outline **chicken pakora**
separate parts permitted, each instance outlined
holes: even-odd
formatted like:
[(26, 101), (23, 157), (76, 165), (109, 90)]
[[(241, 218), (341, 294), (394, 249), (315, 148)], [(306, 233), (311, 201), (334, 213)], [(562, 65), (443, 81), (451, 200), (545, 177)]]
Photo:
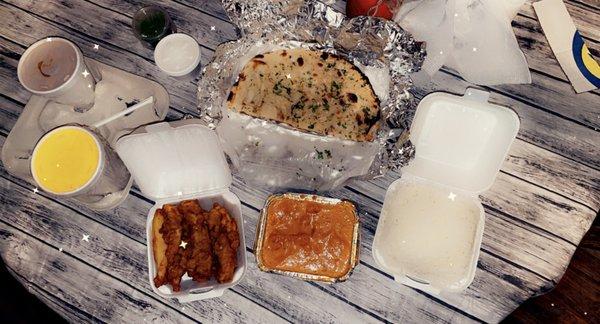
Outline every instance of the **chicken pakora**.
[(223, 283), (232, 281), (237, 263), (237, 252), (240, 242), (237, 224), (224, 207), (216, 203), (210, 211), (203, 210), (197, 200), (187, 200), (175, 205), (167, 204), (156, 211), (152, 224), (152, 243), (154, 258), (156, 265), (156, 274), (154, 281), (156, 288), (169, 283), (174, 291), (181, 291), (181, 278), (186, 273), (196, 282), (205, 282), (214, 277), (219, 283)]

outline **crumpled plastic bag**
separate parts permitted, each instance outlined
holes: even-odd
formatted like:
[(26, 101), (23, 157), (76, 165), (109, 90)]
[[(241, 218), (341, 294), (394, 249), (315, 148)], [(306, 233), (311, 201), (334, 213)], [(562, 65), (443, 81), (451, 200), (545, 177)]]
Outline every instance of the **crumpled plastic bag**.
[(431, 76), (445, 65), (459, 72), (464, 79), (475, 84), (486, 85), (531, 83), (531, 77), (526, 60), (519, 46), (510, 23), (527, 0), (405, 0), (395, 16), (395, 20), (418, 40), (426, 42), (428, 55), (422, 69)]

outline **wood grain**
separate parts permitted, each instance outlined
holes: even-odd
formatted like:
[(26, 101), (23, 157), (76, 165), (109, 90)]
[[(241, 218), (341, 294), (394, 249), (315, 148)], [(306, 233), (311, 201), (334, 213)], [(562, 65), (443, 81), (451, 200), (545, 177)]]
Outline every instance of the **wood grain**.
[[(587, 6), (584, 1), (572, 1), (566, 0), (565, 4), (570, 15), (572, 16), (578, 30), (581, 32), (582, 36), (597, 44), (600, 39), (600, 31), (597, 27), (598, 16), (600, 15), (600, 9), (597, 5), (596, 8), (591, 6), (592, 2), (598, 5), (598, 1), (594, 0), (589, 0)], [(532, 5), (525, 5), (521, 10), (520, 14), (530, 18), (537, 19), (537, 15), (536, 15)]]
[[(115, 237), (111, 229), (85, 217), (81, 217), (77, 212), (46, 199), (43, 205), (32, 204), (36, 197), (30, 190), (1, 178), (2, 186), (9, 185), (13, 191), (20, 192), (18, 200), (2, 201), (6, 206), (11, 205), (3, 212), (11, 217), (3, 218), (4, 222), (21, 231), (35, 231), (37, 239), (52, 247), (56, 251), (50, 255), (56, 255), (59, 250), (93, 267), (89, 273), (100, 272), (111, 275), (96, 281), (107, 287), (124, 284), (153, 300), (164, 305), (176, 313), (183, 306), (174, 300), (163, 300), (154, 295), (150, 288), (147, 273), (146, 245), (126, 236)], [(181, 311), (180, 316), (184, 314), (189, 318), (195, 318), (207, 321), (219, 321), (225, 318), (238, 318), (244, 321), (256, 322), (256, 318), (262, 318), (281, 323), (281, 318), (263, 308), (257, 307), (251, 300), (229, 291), (226, 297), (193, 304)], [(84, 234), (90, 235), (90, 242), (81, 241)], [(25, 266), (37, 266), (37, 262), (33, 264), (20, 265), (19, 269)], [(85, 285), (85, 282), (74, 282), (75, 286)], [(66, 263), (79, 263), (72, 260)], [(245, 315), (238, 314), (241, 310)], [(139, 217), (145, 223), (143, 217)], [(35, 216), (30, 218), (26, 215)]]
[[(543, 278), (536, 274), (523, 270), (524, 267), (507, 264), (501, 259), (486, 252), (486, 246), (484, 241), (484, 249), (480, 257), (480, 267), (477, 271), (475, 282), (471, 285), (464, 295), (459, 296), (453, 296), (449, 299), (441, 299), (459, 309), (465, 305), (471, 305), (467, 309), (475, 313), (471, 314), (488, 321), (498, 321), (494, 316), (498, 311), (496, 307), (507, 307), (507, 305), (499, 304), (492, 299), (485, 299), (481, 297), (496, 287), (503, 287), (496, 292), (498, 298), (504, 300), (514, 300), (510, 307), (516, 308), (519, 298), (527, 298), (531, 294), (544, 290), (553, 285), (551, 281)], [(362, 239), (361, 264), (371, 269), (376, 267), (371, 255), (371, 244), (377, 223), (377, 216), (381, 207), (380, 202), (370, 201), (348, 190), (341, 190), (331, 193), (331, 196), (349, 199), (358, 202), (361, 208)], [(236, 184), (242, 181), (236, 179), (234, 192), (247, 203), (255, 205), (254, 212), (250, 211), (244, 213), (248, 222), (258, 216), (257, 209), (262, 207), (263, 200), (270, 192), (255, 188), (249, 192), (246, 188)], [(377, 291), (389, 291), (394, 287), (378, 287)], [(481, 268), (481, 261), (486, 259), (486, 264), (493, 265), (486, 268)], [(491, 272), (487, 269), (504, 268), (498, 273)], [(369, 188), (371, 193), (380, 191), (383, 195), (382, 189)], [(566, 251), (564, 255), (568, 259), (574, 248), (572, 246), (570, 252)], [(514, 251), (512, 256), (514, 260), (519, 261), (519, 257), (514, 257), (518, 252)], [(521, 281), (517, 278), (527, 278)], [(533, 240), (530, 232), (529, 239)], [(568, 244), (562, 240), (561, 244)], [(530, 253), (539, 252), (534, 250)]]
[[(382, 297), (386, 295), (397, 295), (396, 302), (401, 303), (406, 306), (410, 305), (414, 308), (429, 306), (427, 302), (427, 298), (407, 288), (393, 284), (394, 288), (403, 288), (404, 294), (399, 294), (385, 286), (389, 284), (389, 278), (381, 277), (380, 273), (373, 273), (372, 270), (366, 269), (367, 274), (362, 276), (364, 280), (358, 280), (369, 286), (364, 287), (358, 286), (349, 292), (341, 288), (343, 298), (353, 297), (354, 303), (366, 309), (370, 309), (385, 310), (384, 314), (389, 313), (391, 321), (399, 320), (397, 312), (393, 312), (395, 304), (388, 304), (381, 305), (384, 299), (374, 299), (368, 295), (364, 295), (362, 292), (370, 287), (377, 287)], [(120, 223), (122, 219), (114, 219), (110, 215), (99, 215), (103, 220), (108, 222), (111, 227), (126, 231), (130, 228), (135, 228), (142, 229), (143, 225), (138, 223), (134, 224), (129, 223), (125, 224)], [(125, 203), (117, 208), (116, 212), (118, 215), (133, 214), (143, 214), (149, 207), (128, 206), (129, 198)], [(258, 215), (256, 210), (244, 210), (244, 216), (250, 215), (254, 216), (250, 224), (246, 224), (246, 228), (250, 227), (250, 231), (247, 230), (246, 240), (248, 245), (252, 245), (254, 237), (254, 230)], [(265, 299), (265, 297), (252, 292), (255, 287), (249, 286), (248, 291), (254, 295), (253, 297), (259, 299)], [(436, 314), (436, 307), (424, 310), (423, 314)], [(145, 234), (141, 233), (135, 233), (138, 238), (142, 241)], [(320, 288), (325, 289), (335, 293), (337, 290), (330, 290), (328, 285)], [(406, 292), (410, 292), (410, 298), (404, 297)], [(441, 319), (443, 314), (438, 312), (437, 317)], [(352, 277), (356, 277), (360, 276), (357, 271)], [(82, 208), (74, 204), (71, 208)], [(93, 216), (94, 212), (89, 211)], [(415, 299), (419, 303), (414, 303)], [(407, 315), (403, 315), (406, 320)], [(428, 315), (432, 317), (435, 315)]]
[[(182, 83), (159, 72), (155, 66), (150, 63), (134, 61), (129, 55), (124, 55), (123, 68), (130, 72), (145, 75), (139, 71), (144, 71), (146, 75), (152, 75), (154, 79), (166, 86), (172, 97), (173, 106), (191, 113), (196, 113), (195, 104), (187, 100), (182, 101), (193, 87), (192, 83), (183, 83), (184, 87), (181, 87)], [(546, 137), (537, 135), (537, 127), (521, 127), (522, 132), (529, 131), (531, 139), (541, 144), (550, 144), (555, 152), (564, 152), (567, 148), (571, 150), (583, 150), (583, 152), (574, 152), (576, 156), (598, 153), (597, 145), (593, 145), (598, 138), (597, 132), (581, 129), (567, 122), (563, 127), (550, 127), (549, 131), (557, 133), (553, 136), (561, 136), (561, 131), (573, 131), (563, 138), (570, 139), (580, 139), (585, 142), (574, 145), (564, 145), (562, 140), (540, 143)], [(24, 21), (29, 28), (16, 28), (9, 24), (2, 26), (2, 21), (8, 22), (8, 18), (0, 21), (0, 26), (4, 28), (6, 34), (13, 39), (27, 38), (31, 40), (21, 45), (25, 46), (47, 35), (47, 29), (50, 34), (56, 34), (69, 37), (71, 31), (53, 27), (38, 18), (14, 8), (7, 8), (15, 10), (14, 14)], [(463, 93), (468, 84), (450, 74), (438, 73), (432, 82), (417, 85), (416, 91), (418, 96), (436, 90), (448, 91), (458, 93)], [(115, 48), (117, 53), (102, 51), (96, 52), (92, 50), (93, 39), (79, 43), (79, 39), (76, 39), (85, 54), (108, 64), (114, 64), (118, 61), (121, 68), (121, 59), (117, 54), (121, 49)], [(523, 118), (525, 121), (544, 122), (543, 118), (555, 122), (554, 118), (543, 112), (538, 113), (534, 107), (526, 105), (509, 97), (498, 95), (498, 103), (512, 107), (522, 107), (539, 119)], [(594, 107), (585, 98), (576, 96), (558, 104), (553, 103), (552, 107), (562, 107), (565, 103), (580, 107)], [(549, 95), (543, 86), (525, 86), (533, 88), (529, 93), (536, 92), (539, 88), (542, 93), (535, 96), (530, 100), (534, 101), (540, 98), (545, 98)], [(599, 162), (595, 159), (582, 157), (583, 162), (591, 163), (593, 167), (598, 167)], [(149, 51), (136, 42), (133, 47), (140, 47), (142, 51)], [(566, 91), (571, 86), (565, 83), (561, 91)], [(113, 12), (106, 10), (105, 15), (117, 15)], [(98, 26), (98, 28), (110, 28), (110, 26)], [(82, 39), (89, 38), (85, 35), (81, 35)], [(184, 26), (179, 27), (185, 32)], [(11, 36), (14, 32), (18, 35)], [(15, 86), (20, 88), (20, 84)], [(517, 111), (520, 115), (522, 111)], [(579, 98), (583, 98), (581, 102)]]
[[(370, 249), (386, 187), (401, 175), (394, 172), (376, 180), (355, 182), (330, 194), (356, 201), (360, 205), (362, 226), (361, 261), (346, 284), (330, 285), (303, 282), (260, 272), (255, 266), (251, 247), (247, 252), (249, 260), (247, 278), (221, 298), (185, 305), (154, 296), (148, 286), (145, 250), (145, 219), (152, 202), (144, 198), (135, 187), (125, 203), (111, 212), (94, 212), (75, 203), (30, 193), (30, 185), (0, 170), (2, 214), (9, 216), (0, 220), (0, 234), (7, 238), (0, 248), (7, 263), (50, 305), (72, 320), (90, 317), (101, 321), (135, 319), (140, 313), (150, 319), (191, 320), (230, 322), (317, 322), (321, 321), (408, 322), (438, 322), (499, 321), (522, 302), (553, 287), (564, 271), (578, 242), (590, 225), (600, 204), (600, 184), (598, 92), (575, 95), (555, 59), (530, 8), (524, 8), (514, 24), (514, 29), (532, 70), (533, 84), (490, 87), (493, 102), (515, 109), (521, 119), (521, 129), (495, 185), (481, 196), (486, 210), (486, 226), (481, 255), (474, 282), (463, 294), (432, 296), (395, 283), (390, 275), (378, 270), (372, 258)], [(31, 0), (0, 1), (0, 145), (15, 122), (30, 95), (15, 81), (17, 60), (28, 45), (48, 35), (65, 36), (79, 44), (85, 55), (133, 73), (151, 78), (165, 85), (171, 96), (170, 120), (180, 118), (187, 113), (196, 114), (195, 83), (164, 76), (153, 63), (152, 52), (141, 45), (129, 30), (131, 16), (145, 1), (92, 0), (79, 2), (52, 0), (41, 3)], [(180, 31), (192, 34), (200, 43), (205, 64), (218, 44), (237, 37), (235, 27), (228, 22), (218, 0), (208, 0), (200, 4), (191, 0), (163, 1)], [(270, 190), (248, 185), (236, 177), (233, 190), (243, 202), (244, 225), (247, 245), (252, 246), (259, 211)], [(420, 98), (433, 91), (445, 91), (461, 95), (470, 84), (446, 68), (429, 80), (416, 82), (415, 95)], [(587, 1), (566, 1), (570, 11), (594, 50), (599, 39), (593, 24), (600, 20), (597, 6)], [(82, 270), (82, 277), (104, 283), (96, 306), (79, 290), (71, 286), (79, 284), (66, 276)], [(81, 231), (96, 233), (87, 246), (78, 241)], [(113, 313), (102, 309), (102, 302), (114, 298), (117, 302)], [(23, 259), (21, 250), (46, 261)], [(56, 267), (47, 260), (59, 260), (64, 267)], [(69, 252), (56, 254), (60, 246), (66, 246)], [(31, 274), (49, 273), (47, 280)], [(344, 9), (344, 2), (337, 2), (335, 8)], [(94, 51), (92, 44), (100, 44), (100, 51)], [(128, 313), (121, 318), (115, 317), (117, 312)], [(146, 313), (141, 304), (151, 309)]]
[[(110, 229), (85, 217), (78, 217), (77, 213), (49, 200), (43, 205), (32, 205), (36, 196), (27, 189), (13, 184), (11, 189), (21, 193), (14, 200), (1, 202), (14, 208), (4, 211), (12, 216), (4, 221), (21, 230), (34, 230), (37, 238), (58, 249), (63, 248), (63, 252), (70, 254), (103, 272), (110, 273), (112, 278), (104, 278), (102, 282), (107, 286), (114, 286), (120, 281), (148, 295), (153, 295), (148, 282), (146, 249), (145, 245), (125, 236), (115, 238)], [(355, 310), (352, 306), (342, 302), (330, 295), (319, 291), (302, 288), (309, 283), (277, 277), (259, 271), (251, 261), (246, 275), (255, 278), (240, 285), (242, 294), (244, 289), (252, 292), (254, 300), (261, 299), (279, 310), (279, 315), (285, 315), (286, 304), (294, 303), (296, 311), (289, 315), (290, 320), (318, 321), (322, 313), (316, 313), (318, 306), (317, 302), (326, 302), (329, 306), (327, 311), (329, 317), (343, 319), (361, 319), (366, 322), (374, 322), (373, 318), (363, 315)], [(255, 322), (261, 320), (281, 322), (281, 318), (248, 300), (229, 290), (224, 298), (212, 299), (188, 305), (182, 313), (194, 318), (206, 321), (217, 321), (236, 318), (243, 322)], [(175, 301), (161, 299), (162, 302), (177, 310), (183, 306)], [(81, 242), (81, 238), (84, 233), (90, 233), (90, 243)], [(138, 213), (142, 223), (137, 227), (145, 228), (145, 214)], [(35, 218), (22, 217), (28, 214), (34, 214)], [(149, 210), (150, 204), (146, 203), (144, 211)], [(7, 179), (0, 179), (5, 186)], [(144, 236), (137, 238), (143, 241)], [(128, 213), (129, 217), (136, 214)], [(127, 200), (124, 205), (129, 205)]]
[[(249, 255), (249, 267), (247, 276), (252, 277), (254, 282), (249, 283), (245, 282), (237, 286), (234, 290), (240, 289), (242, 294), (246, 294), (276, 310), (281, 314), (287, 313), (289, 308), (293, 308), (297, 310), (290, 314), (290, 320), (308, 320), (313, 321), (318, 320), (318, 313), (312, 318), (310, 314), (318, 309), (318, 303), (327, 302), (330, 307), (329, 311), (332, 318), (344, 318), (344, 314), (357, 318), (357, 314), (347, 309), (336, 310), (335, 306), (341, 304), (320, 290), (336, 292), (328, 288), (331, 286), (322, 286), (319, 290), (312, 284), (283, 277), (275, 276), (258, 271), (253, 256)], [(113, 257), (108, 256), (101, 252), (92, 250), (79, 257), (93, 264), (97, 262), (88, 259), (94, 257), (98, 254), (102, 263), (98, 268), (108, 272), (113, 266), (121, 269), (111, 272), (116, 276), (125, 280), (133, 280), (132, 276), (139, 277), (139, 271), (145, 271), (146, 258), (145, 250), (134, 256), (132, 251), (122, 249), (127, 240), (121, 237), (118, 248), (109, 248), (111, 252), (117, 254)], [(49, 231), (48, 229), (61, 223), (66, 229), (75, 228), (85, 228), (80, 222), (74, 223), (70, 219), (50, 222), (52, 220), (46, 218), (51, 216), (41, 216), (51, 214), (47, 211), (38, 213), (36, 220), (26, 222), (28, 227), (35, 227), (39, 237), (43, 237), (45, 241), (61, 243), (62, 234), (52, 233), (53, 237), (46, 237), (41, 233)], [(444, 318), (436, 307), (428, 309), (427, 299), (414, 292), (416, 299), (406, 298), (403, 304), (410, 305), (414, 308), (425, 307), (426, 314), (434, 314), (424, 318)], [(371, 296), (364, 296), (360, 299), (355, 296), (345, 296), (358, 301), (354, 304), (358, 306), (375, 307), (384, 307), (392, 316), (394, 308), (388, 309), (384, 306), (377, 306), (377, 302), (381, 302), (387, 299), (373, 300)], [(97, 236), (98, 244), (102, 246), (111, 244), (110, 240), (105, 241), (104, 237), (111, 238), (110, 234), (103, 229), (96, 226), (95, 232)], [(138, 227), (143, 228), (143, 224), (116, 224), (102, 216), (102, 221), (106, 222), (108, 226), (120, 226), (115, 230), (124, 231), (131, 227)], [(149, 290), (146, 277), (135, 280), (136, 286), (144, 290)], [(128, 214), (133, 215), (138, 214), (141, 218), (145, 217), (145, 211), (149, 209), (150, 205), (147, 201), (146, 206), (135, 212), (130, 210)], [(251, 231), (246, 233), (246, 241), (250, 244), (254, 235), (255, 217), (250, 227)], [(404, 318), (412, 318), (414, 322), (419, 320), (416, 316), (423, 316), (420, 311), (414, 315), (404, 315)], [(130, 199), (118, 208), (138, 209), (134, 206), (129, 207)], [(124, 258), (131, 263), (134, 259), (136, 262), (122, 270)], [(24, 196), (34, 196), (21, 188), (13, 188), (19, 191)], [(256, 211), (244, 209), (244, 215), (252, 214), (257, 217)], [(27, 203), (22, 201), (11, 202), (11, 205), (19, 206)], [(142, 241), (145, 234), (132, 238)], [(388, 280), (384, 277), (377, 276), (380, 282)], [(35, 226), (48, 226), (45, 231)], [(368, 280), (363, 280), (367, 285), (374, 285)], [(93, 219), (96, 215), (88, 215)], [(21, 223), (16, 218), (16, 224)], [(302, 295), (305, 290), (308, 295)], [(363, 306), (363, 301), (369, 304)], [(301, 315), (300, 319), (293, 317)], [(295, 313), (302, 310), (300, 315)], [(37, 220), (41, 224), (35, 225)], [(358, 292), (362, 297), (362, 290)], [(17, 178), (12, 180), (20, 182)], [(4, 173), (4, 177), (10, 177)], [(415, 300), (420, 302), (414, 304)], [(145, 223), (145, 218), (141, 222)], [(433, 316), (437, 313), (437, 317)]]
[[(108, 321), (112, 319), (124, 321), (138, 321), (142, 318), (157, 321), (183, 322), (184, 318), (177, 316), (160, 303), (151, 299), (123, 283), (112, 282), (112, 285), (108, 287), (102, 284), (109, 281), (108, 276), (81, 262), (73, 262), (69, 256), (35, 239), (26, 239), (26, 234), (20, 231), (11, 230), (3, 221), (0, 225), (0, 235), (3, 239), (2, 256), (6, 262), (11, 264), (10, 269), (18, 268), (19, 273), (30, 282), (38, 286), (44, 287), (56, 295), (60, 295), (67, 302), (101, 320)], [(119, 311), (127, 309), (127, 312)]]
[(555, 288), (547, 294), (531, 299), (524, 303), (514, 312), (507, 317), (507, 323), (527, 323), (531, 324), (555, 323), (600, 323), (600, 297), (597, 271), (600, 267), (600, 218), (597, 218), (591, 230), (586, 234), (578, 247), (564, 276)]
[[(600, 171), (600, 162), (597, 158), (600, 154), (600, 147), (596, 144), (600, 139), (600, 134), (596, 131), (552, 114), (524, 103), (517, 98), (508, 97), (492, 91), (491, 96), (491, 102), (513, 109), (518, 115), (521, 122), (518, 137), (523, 140), (596, 169)], [(442, 91), (460, 95), (464, 94), (466, 88), (472, 85), (465, 81), (461, 80), (450, 74), (438, 73), (429, 81), (417, 81), (419, 86), (414, 89), (416, 97), (421, 98), (434, 91)], [(590, 103), (581, 103), (582, 106), (590, 107)], [(526, 88), (532, 88), (534, 86), (522, 85)], [(575, 97), (574, 101), (579, 100)]]
[[(101, 321), (77, 308), (43, 289), (30, 282), (25, 278), (21, 277), (19, 273), (7, 269), (14, 278), (19, 281), (28, 292), (35, 295), (39, 299), (52, 308), (55, 312), (68, 321), (74, 323), (76, 322), (81, 323), (102, 323)], [(54, 319), (49, 322), (54, 322), (57, 320)]]

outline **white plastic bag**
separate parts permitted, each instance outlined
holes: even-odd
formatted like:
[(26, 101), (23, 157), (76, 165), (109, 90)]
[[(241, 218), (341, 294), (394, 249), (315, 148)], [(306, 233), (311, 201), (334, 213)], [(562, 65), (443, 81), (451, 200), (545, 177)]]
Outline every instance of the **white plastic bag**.
[(412, 33), (416, 39), (426, 41), (428, 55), (422, 69), (432, 75), (445, 65), (459, 72), (463, 78), (472, 83), (483, 85), (530, 83), (531, 77), (526, 60), (519, 47), (511, 26), (512, 20), (526, 0), (406, 0), (394, 18), (404, 29)]

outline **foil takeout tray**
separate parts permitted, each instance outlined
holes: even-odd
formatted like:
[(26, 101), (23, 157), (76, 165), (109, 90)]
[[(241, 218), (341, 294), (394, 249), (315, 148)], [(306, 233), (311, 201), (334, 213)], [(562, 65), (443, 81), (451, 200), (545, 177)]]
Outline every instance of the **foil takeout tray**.
[[(259, 221), (257, 226), (257, 230), (254, 249), (258, 268), (262, 271), (269, 272), (308, 281), (317, 281), (331, 284), (333, 283), (346, 281), (359, 261), (360, 224), (356, 204), (348, 200), (320, 196), (312, 194), (294, 193), (285, 193), (281, 194), (272, 194), (267, 200), (264, 207), (261, 212)], [(337, 204), (344, 201), (352, 203), (355, 220), (354, 229), (352, 238), (350, 258), (350, 267), (347, 273), (338, 277), (334, 277), (282, 270), (268, 267), (264, 265), (260, 257), (263, 251), (263, 245), (265, 237), (265, 233), (267, 222), (267, 213), (271, 204), (276, 200), (281, 198), (285, 198), (297, 200), (307, 200), (325, 204)]]

